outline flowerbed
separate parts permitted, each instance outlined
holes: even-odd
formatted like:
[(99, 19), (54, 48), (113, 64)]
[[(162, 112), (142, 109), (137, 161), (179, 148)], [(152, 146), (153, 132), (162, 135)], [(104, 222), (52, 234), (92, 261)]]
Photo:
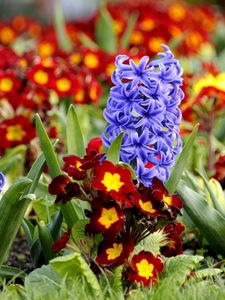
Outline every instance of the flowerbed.
[[(220, 299), (224, 299), (225, 211), (224, 181), (225, 177), (225, 134), (224, 125), (225, 103), (224, 74), (223, 70), (224, 44), (221, 34), (225, 27), (223, 15), (218, 7), (187, 4), (183, 2), (125, 1), (114, 4), (102, 4), (94, 17), (87, 21), (65, 24), (60, 10), (56, 5), (54, 13), (54, 26), (45, 26), (24, 16), (18, 16), (0, 23), (0, 131), (1, 135), (0, 184), (1, 193), (0, 208), (0, 232), (1, 242), (0, 253), (2, 288), (0, 299), (96, 299), (126, 299)], [(13, 244), (19, 246), (20, 237), (28, 242), (26, 253), (32, 261), (32, 271), (24, 266), (14, 264), (10, 250)]]

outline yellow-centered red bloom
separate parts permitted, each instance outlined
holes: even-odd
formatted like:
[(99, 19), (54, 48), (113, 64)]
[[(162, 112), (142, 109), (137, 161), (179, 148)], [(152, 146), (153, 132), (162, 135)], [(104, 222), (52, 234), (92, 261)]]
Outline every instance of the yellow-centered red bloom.
[(151, 282), (155, 284), (156, 282), (157, 284), (157, 275), (163, 271), (163, 265), (162, 261), (159, 256), (155, 256), (150, 252), (145, 251), (141, 251), (141, 252), (133, 256), (131, 264), (132, 264), (132, 268), (129, 269), (129, 271), (128, 275), (131, 282), (139, 282), (143, 284), (145, 286), (149, 286)]
[(116, 166), (112, 163), (111, 162), (106, 160), (101, 163), (95, 167), (93, 175), (93, 179), (91, 181), (91, 185), (98, 190), (107, 192), (108, 193), (113, 197), (113, 199), (119, 202), (125, 202), (126, 198), (125, 194), (131, 192), (135, 190), (135, 188), (131, 180), (131, 172), (127, 169), (120, 166)]

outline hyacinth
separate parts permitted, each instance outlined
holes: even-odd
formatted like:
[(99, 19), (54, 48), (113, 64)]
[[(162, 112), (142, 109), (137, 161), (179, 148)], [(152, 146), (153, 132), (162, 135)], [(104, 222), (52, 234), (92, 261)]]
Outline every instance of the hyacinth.
[(143, 56), (137, 65), (127, 55), (118, 55), (115, 61), (116, 69), (112, 75), (112, 81), (114, 85), (110, 90), (110, 94), (104, 114), (105, 119), (109, 124), (103, 134), (103, 141), (106, 147), (109, 147), (115, 138), (120, 132), (124, 132), (121, 148), (120, 157), (121, 161), (128, 163), (132, 166), (136, 173), (138, 180), (147, 186), (151, 186), (152, 178), (157, 176), (163, 183), (167, 180), (170, 174), (170, 169), (174, 165), (176, 156), (180, 153), (182, 146), (179, 127), (181, 120), (181, 112), (178, 107), (184, 96), (184, 94), (180, 87), (182, 84), (182, 69), (170, 50), (167, 46), (163, 45), (165, 52), (158, 53), (159, 58), (151, 62), (148, 56)]

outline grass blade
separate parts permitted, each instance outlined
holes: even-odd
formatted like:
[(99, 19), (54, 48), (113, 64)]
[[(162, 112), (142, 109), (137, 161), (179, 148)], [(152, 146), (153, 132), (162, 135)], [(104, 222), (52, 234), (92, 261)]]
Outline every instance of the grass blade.
[(198, 131), (199, 124), (196, 124), (192, 132), (189, 136), (187, 142), (186, 142), (180, 155), (179, 156), (175, 166), (174, 169), (173, 169), (169, 179), (166, 183), (165, 185), (171, 195), (175, 192), (178, 184), (181, 178), (183, 172), (187, 164), (189, 155), (191, 151), (190, 151), (195, 141)]
[(69, 108), (67, 116), (67, 133), (66, 131), (67, 137), (67, 141), (68, 153), (71, 154), (79, 156), (84, 156), (85, 154), (85, 149), (83, 135), (80, 126), (79, 120), (74, 106), (72, 104)]
[(115, 139), (112, 143), (110, 147), (107, 152), (107, 159), (115, 164), (117, 164), (119, 162), (120, 158), (120, 149), (122, 141), (122, 139), (124, 134), (122, 131)]

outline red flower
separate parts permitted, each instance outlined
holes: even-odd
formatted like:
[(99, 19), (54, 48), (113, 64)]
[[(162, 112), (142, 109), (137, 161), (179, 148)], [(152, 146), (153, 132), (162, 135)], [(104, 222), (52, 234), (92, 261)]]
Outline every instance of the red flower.
[(131, 176), (131, 172), (127, 169), (120, 166), (116, 166), (112, 163), (111, 162), (106, 160), (101, 163), (95, 167), (94, 172), (93, 178), (91, 181), (91, 185), (98, 190), (104, 191), (110, 193), (114, 200), (121, 202), (125, 202), (126, 198), (125, 193), (127, 193), (131, 192), (135, 190), (135, 188), (131, 180), (132, 174)]
[(130, 254), (133, 250), (134, 248), (134, 244), (133, 240), (130, 235), (125, 234), (122, 238), (118, 238), (114, 241), (108, 241), (104, 240), (99, 244), (98, 251), (96, 259), (96, 262), (102, 266), (108, 266), (112, 265), (117, 266), (122, 265), (128, 258)]
[(159, 179), (155, 177), (152, 181), (152, 187), (153, 191), (152, 193), (155, 199), (163, 201), (168, 207), (174, 208), (179, 211), (182, 207), (182, 201), (180, 197), (176, 194), (170, 196), (167, 190)]
[(90, 222), (86, 227), (87, 232), (92, 233), (102, 233), (106, 237), (104, 238), (114, 239), (117, 233), (121, 232), (123, 228), (123, 224), (125, 220), (125, 218), (123, 212), (120, 207), (117, 203), (113, 201), (107, 202), (100, 202), (98, 198), (97, 200), (93, 201), (92, 204), (92, 215), (90, 221)]
[(223, 155), (221, 154), (217, 160), (214, 167), (216, 172), (216, 175), (215, 173), (214, 178), (218, 180), (218, 182), (219, 180), (224, 190), (225, 186), (225, 155)]
[(58, 95), (62, 97), (70, 96), (74, 94), (77, 90), (78, 89), (77, 86), (79, 86), (77, 78), (78, 77), (70, 72), (64, 72), (58, 76), (55, 76), (52, 78), (51, 87), (54, 91), (55, 90)]
[(34, 126), (32, 126), (28, 118), (23, 117), (25, 116), (20, 115), (18, 116), (13, 117), (15, 118), (5, 120), (0, 123), (0, 131), (1, 141), (0, 148), (3, 153), (6, 148), (14, 147), (18, 145), (25, 144), (29, 143), (35, 136), (35, 131)]
[(163, 264), (159, 256), (155, 257), (153, 256), (152, 252), (142, 251), (141, 252), (133, 256), (132, 261), (132, 268), (129, 273), (129, 278), (131, 282), (140, 282), (145, 286), (149, 286), (150, 283), (157, 283), (157, 275), (163, 271)]
[(160, 205), (160, 201), (156, 200), (152, 195), (152, 190), (149, 188), (144, 188), (143, 190), (139, 191), (139, 196), (138, 198), (136, 197), (135, 205), (145, 214), (153, 217), (156, 218), (160, 216), (164, 215), (159, 209)]
[(180, 234), (184, 231), (185, 227), (179, 222), (174, 222), (176, 223), (169, 224), (165, 226), (164, 231), (166, 233), (167, 233), (169, 240), (169, 244), (166, 246), (161, 248), (161, 254), (167, 257), (175, 256), (183, 253), (182, 242), (182, 238), (181, 240)]
[(97, 137), (93, 138), (89, 141), (86, 149), (86, 153), (89, 154), (93, 151), (97, 152), (98, 153), (102, 153), (102, 149), (103, 145), (102, 140), (100, 137)]
[(14, 94), (16, 90), (18, 90), (21, 84), (18, 78), (16, 78), (16, 76), (14, 72), (12, 71), (1, 71), (0, 74), (0, 95), (1, 97), (8, 96), (9, 94), (14, 92)]
[(55, 203), (63, 202), (62, 203), (62, 204), (66, 204), (69, 201), (74, 197), (81, 194), (80, 193), (80, 192), (78, 184), (76, 183), (71, 182), (69, 178), (65, 175), (60, 175), (56, 177), (55, 177), (49, 185), (49, 187), (48, 189), (50, 194), (55, 195), (57, 195)]
[(49, 68), (44, 67), (41, 65), (35, 65), (37, 66), (32, 67), (28, 73), (28, 79), (32, 82), (39, 86), (43, 87), (50, 88), (50, 84), (53, 77), (53, 70), (52, 70)]
[(61, 235), (60, 239), (55, 242), (51, 245), (51, 249), (52, 248), (54, 252), (58, 252), (63, 249), (66, 245), (67, 242), (69, 241), (71, 229), (69, 227), (66, 232), (64, 232), (62, 236)]
[(83, 159), (77, 156), (73, 155), (69, 155), (62, 158), (64, 159), (65, 164), (63, 168), (64, 171), (75, 180), (84, 180), (86, 177), (86, 170), (81, 169), (81, 167), (84, 161)]

